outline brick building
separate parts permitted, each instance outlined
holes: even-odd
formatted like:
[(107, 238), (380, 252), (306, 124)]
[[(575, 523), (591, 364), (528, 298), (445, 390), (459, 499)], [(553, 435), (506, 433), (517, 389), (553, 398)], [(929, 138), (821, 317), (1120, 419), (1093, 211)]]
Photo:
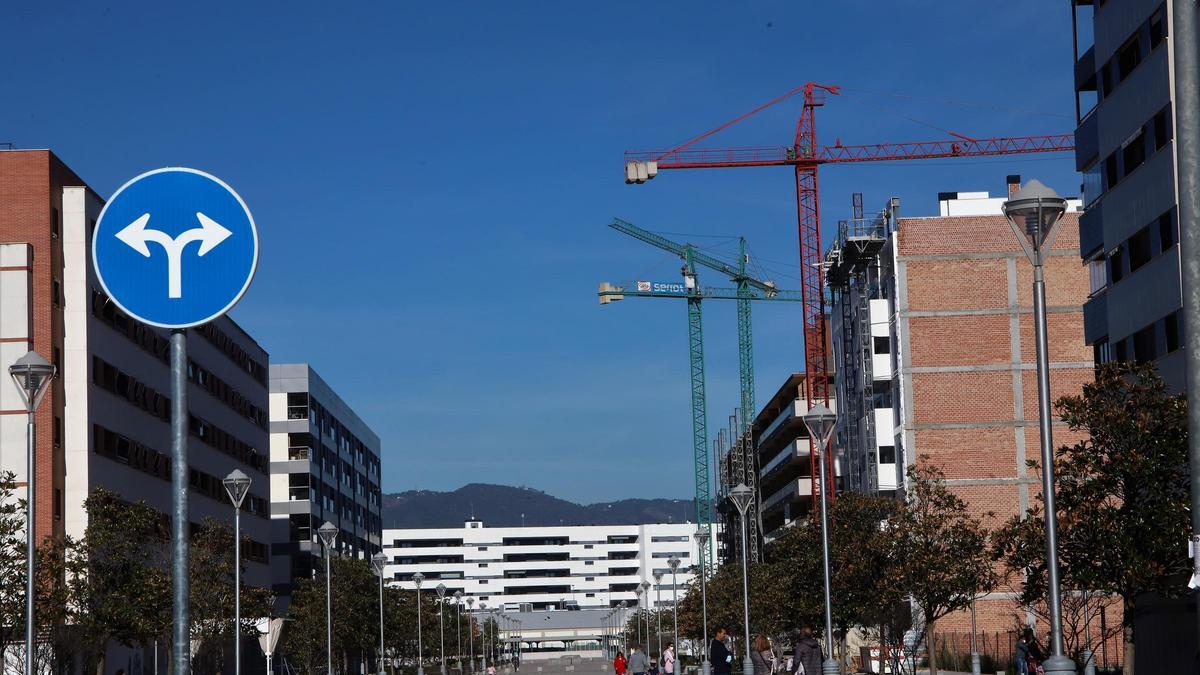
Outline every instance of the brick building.
[[(843, 466), (877, 462), (872, 491), (887, 492), (886, 482), (898, 477), (881, 457), (896, 458), (899, 472), (913, 463), (929, 462), (942, 468), (949, 483), (990, 526), (1023, 512), (1040, 499), (1039, 476), (1028, 471), (1025, 460), (1039, 457), (1036, 365), (1032, 302), (1032, 268), (1000, 210), (1005, 198), (976, 192), (940, 194), (938, 216), (898, 218), (899, 203), (892, 199), (879, 217), (867, 219), (864, 227), (845, 226), (829, 257), (849, 259), (857, 236), (860, 251), (871, 251), (858, 263), (861, 273), (861, 302), (852, 302), (847, 315), (832, 320), (834, 345), (860, 345), (844, 333), (862, 331), (861, 348), (834, 350), (845, 359), (837, 361), (838, 407), (844, 418), (839, 426), (838, 453)], [(1084, 341), (1082, 306), (1088, 296), (1088, 271), (1078, 262), (1078, 200), (1071, 200), (1046, 267), (1051, 398), (1078, 392), (1093, 376), (1092, 352)], [(1021, 619), (1010, 593), (999, 592), (979, 601), (979, 627), (986, 631), (1010, 630)], [(951, 616), (939, 624), (939, 630), (969, 630), (968, 616)], [(1056, 446), (1072, 441), (1060, 426), (1054, 439)], [(1010, 194), (1020, 177), (1010, 177)], [(870, 247), (861, 242), (864, 237), (874, 240)]]

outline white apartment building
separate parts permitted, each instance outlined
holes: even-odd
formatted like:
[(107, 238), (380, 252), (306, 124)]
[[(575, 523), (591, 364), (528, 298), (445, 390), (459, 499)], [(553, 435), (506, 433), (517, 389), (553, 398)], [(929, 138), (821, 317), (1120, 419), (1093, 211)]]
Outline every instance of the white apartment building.
[[(406, 589), (414, 589), (413, 575), (419, 571), (424, 577), (423, 589), (432, 589), (444, 583), (447, 595), (459, 590), (477, 602), (508, 610), (589, 609), (615, 607), (625, 600), (632, 607), (637, 601), (636, 588), (645, 581), (650, 585), (646, 606), (672, 604), (672, 576), (668, 562), (673, 556), (681, 560), (675, 580), (680, 594), (693, 577), (691, 568), (699, 563), (699, 553), (694, 537), (695, 523), (667, 524), (512, 527), (487, 527), (483, 521), (469, 520), (460, 528), (392, 529), (383, 530), (384, 551), (390, 561), (384, 576), (393, 584)], [(655, 584), (654, 573), (662, 572), (661, 583)]]

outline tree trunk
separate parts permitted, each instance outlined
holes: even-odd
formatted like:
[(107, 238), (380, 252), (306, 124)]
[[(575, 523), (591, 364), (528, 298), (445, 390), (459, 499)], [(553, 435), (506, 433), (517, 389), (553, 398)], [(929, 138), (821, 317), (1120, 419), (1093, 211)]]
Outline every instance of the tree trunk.
[(104, 651), (102, 650), (97, 658), (95, 670), (95, 675), (105, 675), (105, 668), (106, 664), (105, 655)]
[(1122, 619), (1124, 623), (1123, 632), (1123, 671), (1124, 675), (1135, 675), (1135, 638), (1133, 626), (1133, 618), (1135, 609), (1134, 602), (1128, 600), (1123, 603), (1123, 615)]
[(933, 622), (928, 622), (926, 631), (927, 635), (929, 670), (930, 675), (938, 675), (937, 654), (936, 643), (935, 626)]

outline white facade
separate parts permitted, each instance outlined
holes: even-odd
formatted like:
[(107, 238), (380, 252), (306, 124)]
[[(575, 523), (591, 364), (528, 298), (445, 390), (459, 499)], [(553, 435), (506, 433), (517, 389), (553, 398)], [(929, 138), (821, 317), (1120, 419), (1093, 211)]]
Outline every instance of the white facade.
[[(439, 583), (445, 585), (447, 595), (457, 590), (490, 607), (517, 610), (526, 602), (534, 609), (607, 608), (626, 600), (632, 607), (637, 601), (635, 590), (643, 581), (650, 584), (647, 607), (672, 604), (672, 577), (668, 562), (672, 556), (681, 560), (675, 582), (680, 594), (693, 577), (691, 567), (699, 563), (699, 552), (694, 539), (695, 523), (671, 524), (515, 527), (488, 527), (476, 519), (457, 528), (389, 529), (383, 531), (384, 551), (390, 560), (384, 575), (389, 582), (405, 589), (414, 589), (413, 575), (419, 571), (425, 578), (422, 588), (432, 591)], [(655, 584), (654, 572), (662, 572), (661, 583)]]

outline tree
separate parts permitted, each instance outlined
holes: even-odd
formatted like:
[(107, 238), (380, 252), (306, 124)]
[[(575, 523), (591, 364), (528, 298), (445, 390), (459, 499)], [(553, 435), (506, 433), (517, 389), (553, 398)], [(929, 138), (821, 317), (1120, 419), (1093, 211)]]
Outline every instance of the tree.
[[(998, 579), (989, 554), (988, 535), (980, 520), (969, 513), (966, 502), (947, 487), (941, 470), (922, 457), (922, 461), (908, 468), (904, 504), (888, 521), (886, 527), (888, 546), (885, 559), (892, 563), (882, 569), (880, 598), (893, 600), (905, 595), (916, 605), (910, 619), (913, 643), (932, 646), (937, 621), (950, 613), (968, 608), (976, 596), (993, 589)], [(902, 634), (905, 617), (898, 613), (888, 614), (885, 610), (877, 620), (893, 636)], [(935, 649), (929, 648), (930, 672), (936, 675), (937, 669)]]
[(98, 487), (84, 502), (88, 523), (84, 539), (67, 549), (65, 565), (70, 604), (68, 619), (77, 631), (82, 658), (100, 675), (105, 672), (104, 653), (110, 640), (128, 647), (143, 644), (166, 632), (170, 621), (171, 587), (167, 572), (166, 523), (159, 512), (142, 502), (132, 503), (123, 501), (115, 493)]
[[(1062, 576), (1069, 588), (1120, 597), (1123, 607), (1126, 672), (1133, 673), (1135, 636), (1132, 623), (1138, 596), (1150, 592), (1171, 598), (1187, 591), (1184, 581), (1192, 570), (1180, 539), (1190, 530), (1186, 397), (1168, 393), (1165, 383), (1148, 364), (1107, 364), (1099, 368), (1095, 382), (1085, 385), (1080, 395), (1060, 398), (1055, 406), (1070, 429), (1083, 435), (1083, 440), (1055, 451), (1055, 488), (1058, 501), (1059, 551)], [(1022, 601), (1033, 605), (1046, 596), (1047, 582), (1044, 545), (1037, 545), (1044, 530), (1044, 514), (1035, 507), (1022, 519), (1010, 519), (997, 539), (996, 554), (1004, 561), (1008, 574), (1023, 576)]]
[[(211, 661), (209, 670), (223, 671), (226, 658), (225, 647), (234, 637), (235, 591), (233, 575), (234, 555), (234, 531), (229, 523), (207, 517), (192, 534), (189, 556), (189, 570), (191, 638), (205, 651), (195, 654), (196, 659)], [(273, 597), (269, 590), (243, 584), (241, 591), (242, 624), (237, 632), (241, 637), (256, 636), (255, 620), (273, 613)], [(244, 580), (245, 559), (240, 561)]]
[(8, 651), (23, 649), (20, 639), (23, 634), (25, 617), (25, 542), (23, 537), (25, 516), (24, 501), (15, 497), (16, 487), (14, 473), (4, 471), (0, 476), (0, 661), (7, 661)]

